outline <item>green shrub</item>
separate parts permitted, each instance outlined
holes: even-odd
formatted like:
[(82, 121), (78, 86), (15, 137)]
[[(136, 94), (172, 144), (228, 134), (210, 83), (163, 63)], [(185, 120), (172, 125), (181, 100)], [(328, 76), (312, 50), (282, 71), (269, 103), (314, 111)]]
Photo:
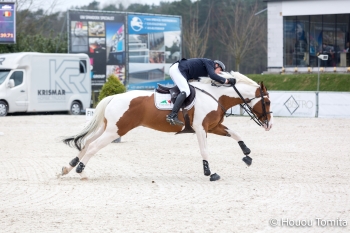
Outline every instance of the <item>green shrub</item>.
[(108, 96), (122, 93), (126, 92), (126, 88), (125, 87), (120, 81), (116, 75), (112, 74), (107, 77), (107, 82), (103, 85), (100, 93), (98, 97), (98, 101), (100, 101), (104, 98)]

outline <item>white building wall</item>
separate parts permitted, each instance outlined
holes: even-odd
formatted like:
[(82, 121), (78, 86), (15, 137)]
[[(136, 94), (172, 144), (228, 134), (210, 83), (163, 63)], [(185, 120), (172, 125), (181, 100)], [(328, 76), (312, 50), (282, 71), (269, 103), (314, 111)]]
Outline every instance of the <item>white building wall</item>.
[(268, 52), (267, 50), (268, 60), (267, 64), (268, 66), (268, 71), (275, 72), (279, 72), (283, 65), (283, 27), (282, 6), (282, 2), (268, 2), (268, 30), (267, 34), (268, 42)]
[(294, 1), (282, 1), (282, 12), (283, 16), (307, 15), (314, 15), (335, 14), (346, 14), (350, 13), (350, 0), (304, 0), (300, 1), (300, 0)]
[(338, 14), (350, 14), (350, 0), (294, 0), (290, 1), (268, 2), (268, 47), (268, 60), (267, 64), (269, 72), (280, 72), (283, 65), (283, 16), (311, 15)]

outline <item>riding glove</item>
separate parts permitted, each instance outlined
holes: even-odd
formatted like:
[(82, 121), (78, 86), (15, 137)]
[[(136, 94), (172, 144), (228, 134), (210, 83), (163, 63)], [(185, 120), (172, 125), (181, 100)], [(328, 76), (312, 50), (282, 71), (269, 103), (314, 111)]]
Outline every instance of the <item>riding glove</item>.
[(228, 79), (228, 84), (232, 85), (232, 86), (236, 84), (236, 79), (234, 78), (228, 78), (227, 81)]

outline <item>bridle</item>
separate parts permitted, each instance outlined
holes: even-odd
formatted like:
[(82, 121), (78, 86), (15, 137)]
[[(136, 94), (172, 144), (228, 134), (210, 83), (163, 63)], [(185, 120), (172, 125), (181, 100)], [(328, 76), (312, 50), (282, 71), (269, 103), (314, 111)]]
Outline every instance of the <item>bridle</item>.
[[(260, 96), (255, 97), (250, 99), (244, 99), (243, 97), (234, 85), (232, 86), (243, 102), (243, 103), (239, 105), (244, 109), (251, 118), (252, 119), (260, 126), (266, 125), (267, 129), (269, 125), (268, 120), (267, 114), (272, 113), (271, 111), (269, 112), (266, 111), (266, 105), (264, 97), (268, 97), (268, 93), (264, 94), (261, 87), (259, 87)], [(249, 103), (253, 100), (259, 98), (261, 99), (262, 108), (263, 112), (258, 114), (260, 115), (259, 116), (253, 112), (253, 109), (247, 104)]]
[[(264, 94), (260, 86), (259, 88), (260, 96), (255, 97), (250, 99), (244, 99), (243, 97), (234, 85), (232, 86), (243, 102), (243, 104), (239, 104), (255, 122), (260, 126), (266, 125), (268, 128), (268, 119), (267, 114), (272, 113), (271, 111), (269, 112), (266, 111), (266, 104), (264, 98), (266, 95), (268, 98), (268, 93)], [(252, 108), (247, 104), (253, 100), (258, 98), (261, 98), (262, 108), (263, 112), (258, 115), (254, 113)], [(199, 90), (208, 95), (216, 101), (223, 111), (225, 114), (227, 110), (228, 109), (225, 109), (221, 103), (213, 96), (208, 92), (195, 86), (192, 86), (196, 89)], [(213, 83), (211, 84), (214, 86), (220, 87), (219, 86)], [(227, 115), (228, 116), (231, 114)], [(264, 119), (266, 120), (261, 120)]]

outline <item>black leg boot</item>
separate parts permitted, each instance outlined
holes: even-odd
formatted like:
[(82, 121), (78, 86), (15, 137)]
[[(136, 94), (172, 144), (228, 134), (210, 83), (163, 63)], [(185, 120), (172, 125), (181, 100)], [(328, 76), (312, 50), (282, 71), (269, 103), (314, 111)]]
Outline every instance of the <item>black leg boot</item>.
[(182, 105), (186, 98), (186, 94), (185, 92), (181, 92), (177, 97), (173, 107), (172, 112), (168, 115), (166, 117), (166, 121), (172, 125), (184, 125), (184, 123), (178, 119), (178, 113)]

